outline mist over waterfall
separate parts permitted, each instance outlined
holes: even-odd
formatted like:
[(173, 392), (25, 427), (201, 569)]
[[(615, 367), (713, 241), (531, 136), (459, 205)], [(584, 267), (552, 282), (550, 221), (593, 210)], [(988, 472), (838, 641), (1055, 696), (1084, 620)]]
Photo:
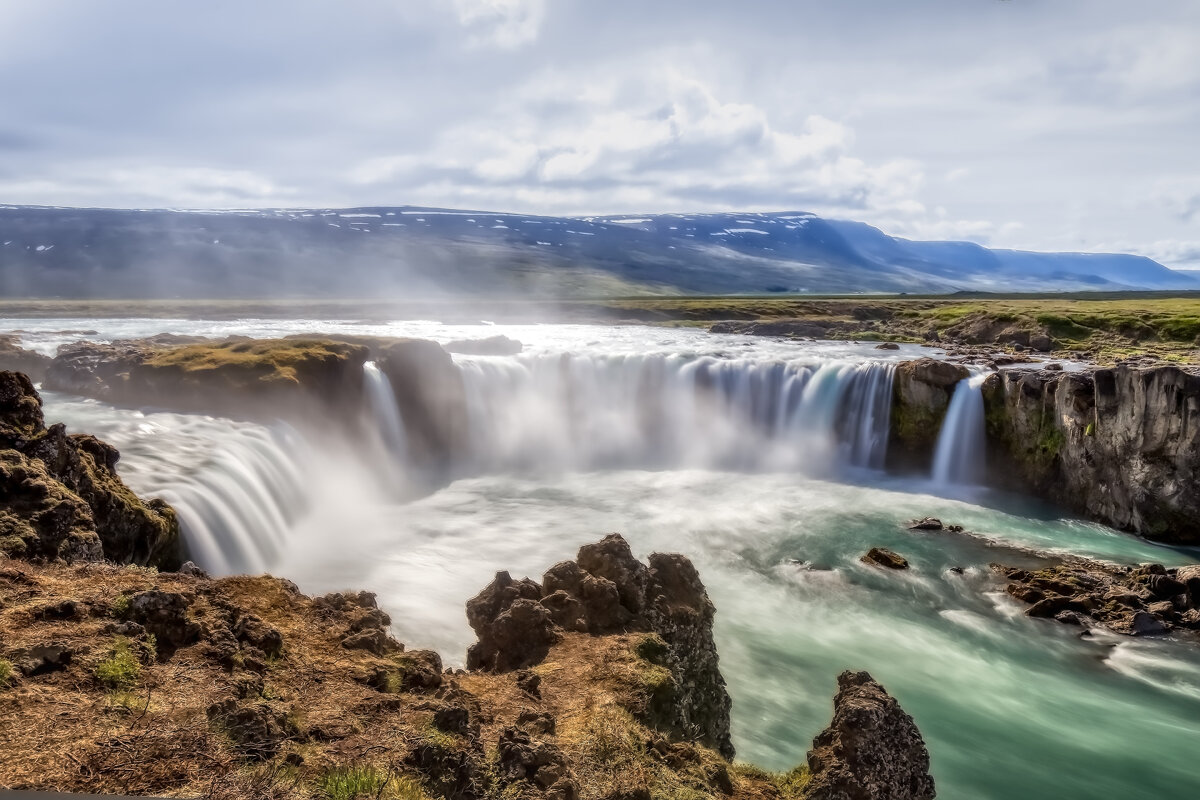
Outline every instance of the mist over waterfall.
[(881, 467), (886, 452), (893, 364), (797, 363), (673, 355), (627, 355), (553, 356), (514, 358), (472, 358), (459, 361), (467, 395), (470, 471), (687, 467), (741, 470), (800, 470), (821, 474), (842, 466)]
[(963, 379), (956, 386), (941, 429), (937, 443), (932, 473), (933, 480), (941, 486), (962, 485), (978, 485), (984, 479), (986, 438), (982, 386), (987, 375), (980, 374)]

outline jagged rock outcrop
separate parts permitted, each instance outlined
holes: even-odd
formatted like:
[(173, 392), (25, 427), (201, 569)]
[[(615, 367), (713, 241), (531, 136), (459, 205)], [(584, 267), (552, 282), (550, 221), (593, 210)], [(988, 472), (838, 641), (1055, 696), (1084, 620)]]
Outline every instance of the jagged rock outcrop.
[(180, 533), (174, 511), (160, 500), (141, 501), (121, 480), (116, 472), (118, 450), (88, 434), (68, 435), (61, 423), (45, 428), (40, 399), (26, 375), (0, 371), (0, 551), (20, 558), (92, 561), (104, 558), (121, 563), (139, 563), (173, 570), (181, 561)]
[(967, 368), (961, 365), (929, 358), (897, 364), (893, 380), (893, 400), (891, 424), (891, 437), (895, 446), (889, 448), (889, 458), (927, 466), (931, 459), (939, 432), (955, 388), (959, 381), (969, 376)]
[(929, 754), (913, 720), (869, 673), (846, 671), (838, 677), (839, 689), (834, 701), (834, 717), (830, 726), (816, 737), (807, 758), (811, 778), (802, 796), (807, 800), (928, 800), (935, 796), (934, 782), (929, 772)]
[(992, 565), (1009, 580), (1006, 590), (1013, 598), (1030, 605), (1025, 614), (1037, 618), (1052, 618), (1062, 623), (1088, 628), (1098, 625), (1124, 635), (1145, 636), (1175, 632), (1200, 634), (1200, 564), (1178, 568), (1167, 568), (1160, 564), (1149, 564), (1136, 567), (1108, 565), (1080, 558), (1070, 558), (1066, 562), (1032, 570)]
[(686, 557), (674, 554), (651, 554), (648, 566), (636, 560), (623, 536), (611, 534), (600, 542), (582, 547), (575, 562), (561, 562), (548, 569), (541, 585), (527, 578), (517, 581), (504, 571), (467, 605), (468, 620), (480, 640), (468, 650), (467, 668), (506, 671), (537, 665), (566, 632), (586, 632), (597, 635), (628, 631), (655, 633), (665, 646), (650, 658), (671, 673), (670, 697), (660, 698), (648, 712), (653, 726), (679, 737), (705, 743), (730, 758), (734, 754), (729, 732), (731, 703), (720, 671), (712, 630), (714, 608), (694, 566)]
[(1143, 368), (1122, 366), (1081, 372), (1007, 370), (988, 377), (983, 387), (990, 449), (1004, 468), (996, 472), (1015, 476), (1019, 485), (1092, 519), (1161, 541), (1183, 544), (1200, 543), (1200, 374), (1174, 366)]

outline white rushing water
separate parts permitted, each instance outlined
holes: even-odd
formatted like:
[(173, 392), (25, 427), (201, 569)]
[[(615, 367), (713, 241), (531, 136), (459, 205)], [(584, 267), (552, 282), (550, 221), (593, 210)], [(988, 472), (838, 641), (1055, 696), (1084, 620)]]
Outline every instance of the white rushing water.
[[(982, 491), (954, 499), (941, 483), (975, 483), (970, 462), (981, 457), (982, 407), (977, 384), (959, 386), (943, 433), (946, 465), (932, 481), (884, 474), (893, 355), (862, 346), (762, 341), (749, 343), (690, 331), (603, 329), (594, 326), (533, 326), (524, 338), (510, 329), (473, 329), (476, 336), (498, 332), (536, 343), (517, 357), (456, 357), (468, 391), (469, 445), (448, 485), (424, 493), (409, 486), (404, 424), (384, 375), (368, 366), (363, 375), (377, 442), (346, 442), (322, 432), (201, 416), (131, 410), (46, 392), (46, 417), (110, 441), (122, 451), (121, 473), (140, 494), (164, 496), (178, 508), (195, 556), (218, 573), (267, 570), (294, 579), (309, 593), (360, 587), (377, 592), (399, 638), (414, 647), (434, 647), (456, 665), (472, 640), (463, 606), (500, 568), (537, 578), (550, 565), (610, 531), (622, 531), (642, 558), (654, 550), (684, 552), (695, 561), (718, 608), (716, 638), (734, 702), (734, 739), (741, 758), (775, 769), (800, 763), (813, 735), (828, 722), (837, 672), (849, 668), (870, 670), (914, 717), (929, 744), (940, 796), (951, 798), (1175, 798), (1200, 793), (1194, 758), (1200, 738), (1200, 655), (1194, 645), (1168, 640), (1080, 639), (1072, 627), (1026, 618), (989, 569), (990, 562), (1027, 564), (1023, 547), (1124, 562), (1185, 563), (1197, 556), (1155, 546), (1096, 524), (1069, 519), (1021, 498)], [(872, 546), (890, 547), (908, 557), (913, 569), (899, 573), (868, 568), (858, 558)], [(909, 532), (903, 522), (929, 514), (964, 526), (975, 535)], [(254, 323), (187, 323), (176, 332), (255, 332)], [(86, 325), (141, 330), (142, 321), (88, 321)]]
[(981, 484), (984, 478), (986, 441), (983, 399), (981, 389), (987, 374), (978, 374), (962, 380), (956, 385), (936, 446), (932, 472), (935, 483), (941, 486), (975, 486)]
[(834, 471), (843, 466), (881, 467), (886, 451), (893, 365), (888, 363), (790, 362), (672, 355), (552, 356), (508, 358), (459, 358), (468, 401), (470, 471), (709, 467), (748, 470), (794, 470), (812, 473)]

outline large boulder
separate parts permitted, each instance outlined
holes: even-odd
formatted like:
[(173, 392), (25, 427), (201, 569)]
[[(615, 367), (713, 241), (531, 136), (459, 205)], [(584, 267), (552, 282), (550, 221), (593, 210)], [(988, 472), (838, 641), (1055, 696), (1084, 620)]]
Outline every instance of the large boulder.
[(929, 772), (929, 754), (914, 721), (869, 673), (846, 671), (838, 677), (839, 689), (834, 701), (834, 717), (831, 725), (817, 736), (807, 758), (811, 776), (804, 795), (807, 800), (928, 800), (935, 796), (934, 782)]
[(40, 399), (26, 375), (0, 371), (0, 551), (16, 557), (78, 561), (106, 559), (122, 563), (139, 563), (171, 570), (180, 564), (180, 534), (174, 511), (160, 500), (140, 500), (121, 480), (116, 471), (119, 451), (89, 434), (68, 435), (63, 425), (44, 426)]

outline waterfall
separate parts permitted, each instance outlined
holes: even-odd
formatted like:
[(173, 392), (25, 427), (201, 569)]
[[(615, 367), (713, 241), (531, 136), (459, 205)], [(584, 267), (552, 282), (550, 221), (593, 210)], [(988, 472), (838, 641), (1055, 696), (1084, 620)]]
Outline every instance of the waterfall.
[(374, 362), (368, 361), (363, 366), (365, 391), (368, 408), (379, 432), (382, 442), (391, 458), (398, 463), (404, 463), (407, 459), (408, 443), (404, 424), (390, 380), (377, 366)]
[(307, 476), (300, 470), (314, 458), (298, 435), (282, 423), (271, 428), (243, 427), (211, 453), (199, 468), (153, 489), (176, 510), (182, 533), (193, 561), (217, 574), (254, 573), (267, 569), (277, 558), (296, 519), (307, 508)]
[(888, 435), (893, 366), (885, 363), (850, 364), (839, 362), (800, 363), (670, 355), (613, 355), (609, 356), (543, 355), (512, 358), (459, 358), (458, 363), (464, 379), (469, 421), (469, 470), (648, 468), (794, 469), (821, 472), (840, 465), (882, 467)]
[(956, 386), (937, 441), (933, 470), (933, 480), (940, 485), (978, 485), (984, 477), (985, 437), (984, 409), (981, 388), (986, 375), (980, 374), (961, 380)]

